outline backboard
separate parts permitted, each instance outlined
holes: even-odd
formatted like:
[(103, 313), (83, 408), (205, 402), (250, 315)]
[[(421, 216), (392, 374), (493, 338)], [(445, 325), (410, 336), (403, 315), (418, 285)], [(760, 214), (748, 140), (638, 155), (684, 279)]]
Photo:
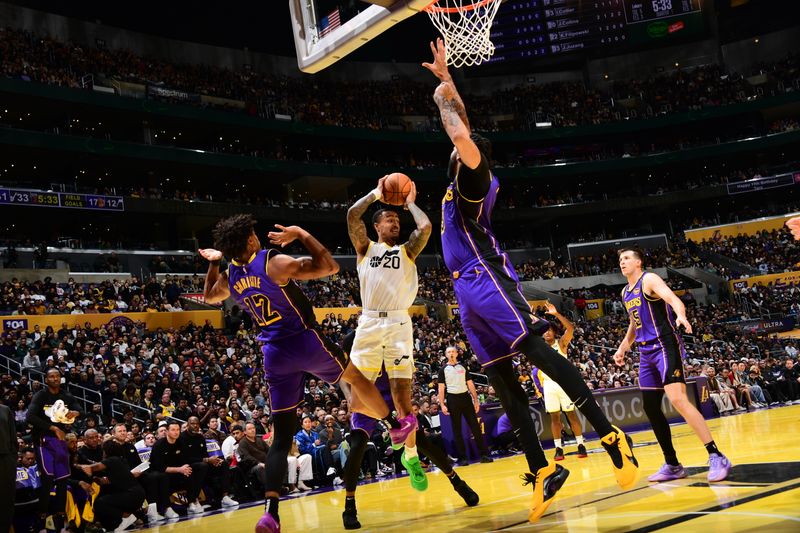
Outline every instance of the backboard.
[(291, 19), (299, 69), (307, 73), (315, 73), (329, 66), (403, 20), (422, 11), (433, 0), (376, 0), (371, 6), (364, 2), (353, 2), (360, 10), (354, 9), (350, 12), (345, 12), (334, 4), (320, 0), (289, 0)]

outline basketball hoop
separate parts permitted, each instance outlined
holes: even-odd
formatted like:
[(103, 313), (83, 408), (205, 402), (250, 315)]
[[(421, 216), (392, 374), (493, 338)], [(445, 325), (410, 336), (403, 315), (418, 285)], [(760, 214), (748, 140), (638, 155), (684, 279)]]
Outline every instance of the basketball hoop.
[(494, 52), (494, 46), (490, 39), (490, 31), (493, 20), (502, 0), (435, 0), (424, 9), (445, 40), (447, 62), (449, 66), (457, 67), (478, 65), (490, 58)]

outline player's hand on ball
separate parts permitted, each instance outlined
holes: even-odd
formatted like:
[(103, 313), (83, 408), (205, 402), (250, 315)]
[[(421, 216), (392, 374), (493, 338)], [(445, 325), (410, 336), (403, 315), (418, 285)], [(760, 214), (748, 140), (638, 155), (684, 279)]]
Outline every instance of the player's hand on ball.
[(614, 362), (616, 365), (621, 367), (624, 366), (625, 360), (625, 353), (620, 350), (619, 350), (613, 355)]
[(411, 180), (411, 188), (409, 192), (406, 197), (404, 207), (407, 211), (409, 204), (414, 204), (416, 201), (417, 191), (415, 183)]
[(381, 196), (376, 200), (382, 201), (385, 197), (385, 182), (388, 177), (388, 173), (378, 180), (378, 184), (377, 185), (376, 190), (380, 191)]
[(268, 237), (271, 244), (278, 245), (284, 247), (302, 236), (303, 230), (298, 226), (293, 226), (285, 227), (276, 223), (274, 227), (281, 231), (268, 232)]
[(217, 261), (221, 260), (223, 255), (222, 252), (212, 248), (205, 249), (199, 249), (198, 252), (203, 258), (209, 261)]
[(795, 217), (790, 219), (786, 222), (786, 226), (788, 227), (792, 234), (795, 240), (800, 240), (800, 217)]
[(687, 317), (678, 317), (676, 320), (676, 325), (679, 326), (683, 326), (685, 330), (686, 333), (691, 334), (692, 332), (692, 327), (686, 318)]

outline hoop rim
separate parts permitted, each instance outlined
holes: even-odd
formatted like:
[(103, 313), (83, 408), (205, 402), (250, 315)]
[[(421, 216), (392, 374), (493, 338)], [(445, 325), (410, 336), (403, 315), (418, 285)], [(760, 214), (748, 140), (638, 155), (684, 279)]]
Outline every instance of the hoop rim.
[(441, 7), (436, 5), (440, 0), (434, 0), (422, 10), (431, 13), (445, 13), (452, 14), (467, 11), (472, 11), (478, 8), (489, 4), (496, 1), (502, 1), (500, 0), (479, 0), (464, 6), (458, 7)]

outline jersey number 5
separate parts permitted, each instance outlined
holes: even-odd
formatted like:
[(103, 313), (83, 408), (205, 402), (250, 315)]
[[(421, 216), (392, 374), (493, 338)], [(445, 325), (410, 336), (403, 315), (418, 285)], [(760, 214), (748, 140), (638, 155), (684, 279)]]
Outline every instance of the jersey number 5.
[(642, 322), (639, 313), (638, 309), (633, 309), (631, 312), (636, 328), (637, 329), (641, 329), (642, 326)]
[(249, 309), (258, 326), (265, 327), (281, 319), (281, 315), (277, 312), (272, 312), (270, 302), (268, 298), (260, 293), (255, 295), (244, 298), (245, 303)]

